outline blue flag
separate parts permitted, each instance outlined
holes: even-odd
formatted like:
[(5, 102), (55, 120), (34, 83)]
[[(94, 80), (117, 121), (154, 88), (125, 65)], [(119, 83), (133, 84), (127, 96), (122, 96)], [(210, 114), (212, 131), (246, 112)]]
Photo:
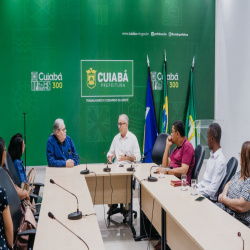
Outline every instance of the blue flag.
[(151, 88), (149, 74), (148, 77), (147, 92), (146, 107), (145, 122), (144, 131), (144, 135), (143, 154), (148, 157), (145, 160), (146, 163), (150, 163), (152, 162), (151, 157), (152, 150), (156, 139), (158, 134), (157, 130), (155, 113), (154, 108), (153, 100), (153, 96)]

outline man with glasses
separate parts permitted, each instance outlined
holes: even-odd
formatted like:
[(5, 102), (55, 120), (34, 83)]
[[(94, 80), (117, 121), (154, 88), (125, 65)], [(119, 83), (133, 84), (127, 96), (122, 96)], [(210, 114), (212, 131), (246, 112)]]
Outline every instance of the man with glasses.
[[(63, 120), (61, 119), (56, 119), (53, 126), (53, 134), (51, 134), (47, 142), (47, 156), (48, 166), (53, 167), (70, 167), (70, 168), (79, 164), (79, 158), (76, 156), (72, 154), (72, 153), (77, 154), (77, 152), (74, 144), (72, 140), (69, 136), (66, 135), (66, 128)], [(72, 152), (70, 153), (69, 154), (69, 150)]]
[(114, 163), (118, 163), (123, 164), (130, 163), (136, 161), (140, 161), (141, 157), (139, 145), (136, 136), (128, 130), (129, 119), (127, 115), (123, 114), (119, 116), (118, 123), (118, 128), (120, 133), (115, 136), (112, 142), (109, 152), (107, 153), (107, 157), (109, 162), (112, 163), (113, 158), (114, 159)]

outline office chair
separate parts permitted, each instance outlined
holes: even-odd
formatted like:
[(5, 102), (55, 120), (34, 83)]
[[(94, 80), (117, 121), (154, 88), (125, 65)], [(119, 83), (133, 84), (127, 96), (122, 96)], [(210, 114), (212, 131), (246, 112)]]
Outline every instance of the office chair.
[(195, 164), (192, 172), (191, 179), (198, 179), (199, 173), (203, 163), (205, 154), (205, 150), (203, 146), (201, 145), (197, 145), (197, 147), (195, 149)]
[(152, 162), (153, 162), (158, 165), (162, 164), (162, 160), (166, 145), (166, 140), (169, 135), (164, 133), (160, 133), (157, 138), (153, 147), (153, 149), (151, 155)]
[(219, 188), (218, 193), (219, 194), (221, 194), (222, 193), (224, 188), (227, 183), (228, 182), (229, 182), (235, 173), (237, 169), (238, 163), (237, 159), (234, 157), (232, 157), (227, 164), (227, 171), (226, 175), (223, 180)]

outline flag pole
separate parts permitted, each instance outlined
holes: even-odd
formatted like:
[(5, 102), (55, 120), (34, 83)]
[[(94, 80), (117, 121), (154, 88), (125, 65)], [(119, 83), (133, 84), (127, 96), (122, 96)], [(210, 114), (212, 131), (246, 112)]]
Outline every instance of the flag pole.
[[(166, 85), (168, 99), (169, 97), (168, 90), (168, 86), (167, 71), (167, 63), (166, 54), (166, 50), (164, 50), (164, 54), (165, 62), (164, 60), (165, 67), (165, 71), (166, 77), (165, 75), (166, 79)], [(167, 120), (167, 124), (169, 128), (169, 105), (167, 105), (167, 115), (168, 113)], [(169, 101), (168, 102), (169, 104)], [(168, 131), (167, 132), (168, 134)]]
[[(154, 108), (155, 115), (156, 117), (156, 115), (155, 104), (153, 95), (153, 91), (151, 79), (150, 67), (150, 63), (148, 55), (147, 56), (147, 60), (148, 70), (150, 83), (151, 89), (152, 97)], [(156, 124), (157, 132), (158, 134), (158, 130), (157, 119), (155, 117)]]

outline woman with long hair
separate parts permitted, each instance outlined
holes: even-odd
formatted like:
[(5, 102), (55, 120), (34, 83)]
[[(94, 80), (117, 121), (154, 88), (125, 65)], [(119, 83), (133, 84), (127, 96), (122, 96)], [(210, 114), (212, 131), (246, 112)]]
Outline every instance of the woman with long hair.
[(243, 223), (249, 227), (250, 227), (250, 140), (243, 143), (240, 155), (240, 160), (241, 170), (237, 172), (232, 178), (225, 186), (223, 192), (219, 196), (217, 205)]
[[(23, 190), (16, 185), (14, 183), (11, 177), (11, 176), (10, 172), (5, 168), (7, 167), (4, 167), (4, 164), (6, 156), (6, 150), (5, 150), (4, 155), (4, 161), (0, 162), (0, 166), (4, 168), (4, 169), (8, 174), (13, 183), (13, 185), (14, 185), (19, 197), (21, 201), (24, 200), (24, 199), (29, 201), (30, 199), (28, 191), (24, 190)], [(0, 137), (0, 147), (5, 148), (3, 149), (6, 149), (5, 145), (5, 141)]]
[(18, 133), (11, 138), (10, 143), (8, 148), (8, 152), (10, 155), (13, 162), (18, 175), (19, 179), (21, 183), (25, 182), (27, 176), (25, 170), (23, 163), (23, 162), (21, 159), (21, 157), (24, 152), (25, 148), (25, 144), (23, 139), (22, 134)]

